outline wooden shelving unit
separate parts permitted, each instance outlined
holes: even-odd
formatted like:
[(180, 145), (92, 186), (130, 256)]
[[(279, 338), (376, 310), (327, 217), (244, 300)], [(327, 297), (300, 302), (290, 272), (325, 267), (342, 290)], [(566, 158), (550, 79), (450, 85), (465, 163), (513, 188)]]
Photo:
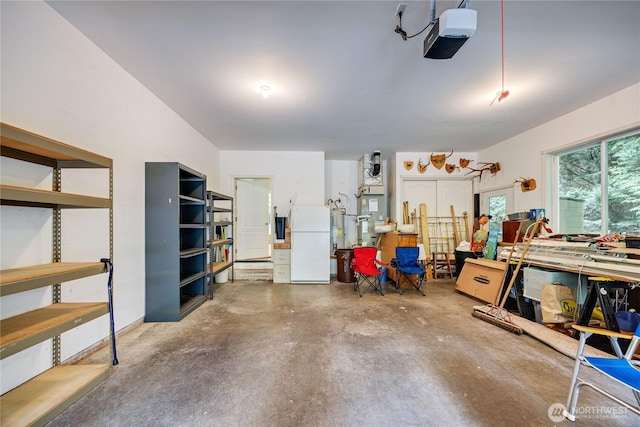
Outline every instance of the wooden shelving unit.
[(99, 262), (58, 262), (54, 263), (44, 264), (26, 267), (2, 270), (0, 278), (0, 296), (4, 296), (48, 286), (52, 283), (61, 283), (105, 272), (105, 267), (103, 263)]
[(110, 376), (111, 370), (110, 365), (58, 365), (16, 388), (2, 397), (1, 425), (8, 426), (44, 425), (52, 420), (68, 407), (103, 381)]
[[(0, 184), (0, 204), (8, 206), (32, 207), (52, 209), (53, 239), (52, 262), (0, 271), (0, 298), (52, 285), (52, 304), (0, 320), (0, 359), (5, 359), (41, 342), (53, 338), (52, 367), (6, 393), (0, 397), (1, 414), (0, 425), (44, 425), (107, 377), (111, 371), (111, 365), (62, 365), (60, 359), (60, 334), (109, 313), (109, 304), (105, 302), (61, 302), (61, 283), (93, 276), (107, 271), (103, 262), (62, 262), (61, 246), (61, 211), (68, 209), (109, 209), (109, 259), (113, 257), (112, 164), (111, 159), (2, 123), (1, 128), (1, 156), (50, 167), (53, 178), (52, 190), (29, 188)], [(61, 192), (62, 182), (61, 171), (65, 168), (109, 169), (109, 197), (98, 197)]]
[(85, 323), (109, 312), (107, 303), (58, 303), (8, 318), (2, 321), (0, 359), (10, 356), (45, 340), (54, 337), (79, 325)]
[(233, 235), (233, 197), (212, 191), (208, 191), (207, 194), (209, 220), (208, 246), (210, 250), (208, 267), (209, 277), (209, 297), (213, 299), (214, 281), (215, 275), (231, 268), (231, 279), (233, 282), (234, 274), (234, 259), (235, 255)]
[(35, 189), (26, 188), (4, 185), (0, 185), (0, 191), (2, 195), (2, 204), (6, 205), (39, 207), (64, 209), (83, 208), (109, 208), (111, 203), (111, 199), (73, 194)]

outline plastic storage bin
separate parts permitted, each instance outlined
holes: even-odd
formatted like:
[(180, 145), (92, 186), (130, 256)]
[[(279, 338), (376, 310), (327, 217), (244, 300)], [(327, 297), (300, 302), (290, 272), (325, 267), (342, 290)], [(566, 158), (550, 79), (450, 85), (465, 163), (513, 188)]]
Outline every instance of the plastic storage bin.
[[(543, 284), (560, 284), (576, 291), (576, 296), (579, 300), (578, 303), (583, 304), (586, 298), (588, 287), (586, 275), (579, 275), (575, 273), (566, 272), (530, 267), (523, 268), (524, 274), (524, 296), (536, 301), (540, 301), (540, 296)], [(578, 289), (578, 284), (579, 276), (581, 285), (580, 289)]]
[(635, 249), (640, 248), (640, 236), (627, 236), (625, 239), (625, 246), (628, 248), (633, 248)]
[(388, 280), (388, 270), (386, 267), (382, 267), (378, 270), (382, 273), (380, 277), (380, 282), (382, 283), (386, 283)]
[(478, 253), (471, 251), (462, 251), (454, 250), (455, 258), (455, 277), (459, 276), (462, 269), (467, 258), (477, 259), (482, 257), (482, 252)]

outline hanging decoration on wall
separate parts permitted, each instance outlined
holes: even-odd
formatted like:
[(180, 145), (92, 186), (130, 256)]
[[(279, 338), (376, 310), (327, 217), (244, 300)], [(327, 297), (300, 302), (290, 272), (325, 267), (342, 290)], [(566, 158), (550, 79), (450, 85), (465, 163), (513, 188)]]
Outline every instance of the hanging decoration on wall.
[(420, 158), (417, 165), (417, 169), (420, 174), (424, 174), (424, 173), (427, 169), (430, 163), (429, 162), (425, 164), (423, 162), (422, 164), (421, 158)]
[(494, 177), (501, 168), (499, 162), (492, 163), (482, 162), (478, 163), (481, 167), (477, 169), (473, 168), (467, 168), (471, 170), (465, 175), (469, 175), (473, 173), (477, 173), (477, 175), (474, 175), (473, 178), (479, 178), (480, 182), (484, 172), (490, 172)]
[(522, 192), (526, 192), (535, 190), (537, 185), (536, 184), (536, 180), (533, 178), (528, 178), (520, 177), (520, 179), (516, 179), (514, 183), (520, 183), (521, 189)]
[(432, 165), (438, 169), (441, 169), (444, 165), (447, 159), (452, 156), (453, 152), (453, 149), (450, 154), (446, 156), (446, 153), (435, 155), (432, 153), (430, 157), (430, 162)]
[(471, 161), (474, 161), (469, 159), (464, 158), (460, 158), (459, 161), (459, 163), (460, 167), (464, 168), (468, 167)]
[(455, 170), (457, 166), (455, 164), (451, 164), (447, 163), (445, 166), (445, 169), (448, 174), (450, 174)]
[(411, 160), (405, 160), (404, 163), (404, 168), (408, 171), (412, 169), (414, 165), (414, 162)]

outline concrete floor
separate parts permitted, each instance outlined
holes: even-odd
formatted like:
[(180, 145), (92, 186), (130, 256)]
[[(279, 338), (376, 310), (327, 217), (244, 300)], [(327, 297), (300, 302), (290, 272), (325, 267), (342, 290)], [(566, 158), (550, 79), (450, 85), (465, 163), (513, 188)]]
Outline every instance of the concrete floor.
[[(360, 299), (349, 284), (333, 282), (329, 285), (295, 285), (237, 281), (216, 285), (215, 297), (178, 323), (146, 323), (118, 338), (119, 365), (113, 375), (51, 422), (48, 426), (459, 426), (554, 426), (547, 413), (551, 404), (565, 401), (574, 361), (528, 335), (518, 336), (471, 316), (472, 307), (479, 302), (455, 291), (453, 280), (435, 280), (428, 282), (426, 298), (409, 289), (402, 296), (390, 287), (385, 297), (370, 292)], [(609, 417), (602, 415), (580, 417), (575, 425), (628, 426), (639, 422), (632, 412)], [(617, 406), (586, 388), (578, 404), (590, 411)], [(81, 363), (106, 363), (110, 358), (108, 348), (100, 349)]]

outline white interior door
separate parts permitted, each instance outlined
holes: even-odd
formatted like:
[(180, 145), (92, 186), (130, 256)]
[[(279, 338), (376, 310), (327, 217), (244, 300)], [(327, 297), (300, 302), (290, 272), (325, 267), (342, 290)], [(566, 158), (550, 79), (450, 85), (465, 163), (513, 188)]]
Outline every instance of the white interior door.
[(235, 197), (236, 203), (236, 233), (235, 244), (237, 261), (267, 259), (271, 257), (271, 212), (270, 191), (271, 183), (269, 178), (236, 178), (235, 183), (236, 193)]

